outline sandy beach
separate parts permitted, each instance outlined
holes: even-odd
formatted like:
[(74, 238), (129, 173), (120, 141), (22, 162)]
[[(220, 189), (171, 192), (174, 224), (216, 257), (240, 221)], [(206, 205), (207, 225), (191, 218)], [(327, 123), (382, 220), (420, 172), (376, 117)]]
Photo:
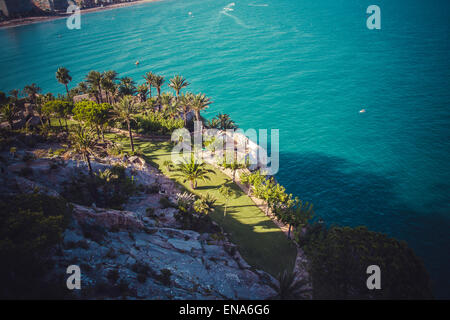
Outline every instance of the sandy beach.
[[(20, 26), (25, 25), (47, 21), (66, 18), (69, 14), (62, 13), (49, 16), (40, 16), (19, 18), (0, 22), (0, 28), (6, 28)], [(90, 13), (105, 10), (109, 10), (124, 7), (146, 3), (153, 2), (161, 0), (138, 0), (138, 1), (113, 4), (101, 7), (89, 8), (81, 10), (81, 14)]]

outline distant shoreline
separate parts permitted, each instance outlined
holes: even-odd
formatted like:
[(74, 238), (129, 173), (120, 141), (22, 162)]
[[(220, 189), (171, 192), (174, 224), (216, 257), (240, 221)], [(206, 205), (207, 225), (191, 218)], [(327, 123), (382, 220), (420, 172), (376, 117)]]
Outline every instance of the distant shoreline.
[[(26, 25), (49, 21), (66, 18), (71, 14), (61, 13), (63, 14), (58, 14), (47, 16), (42, 16), (28, 17), (18, 18), (1, 22), (0, 23), (0, 29), (9, 28)], [(161, 0), (137, 0), (139, 1), (121, 3), (108, 5), (102, 7), (98, 7), (83, 9), (81, 9), (81, 14), (85, 14), (88, 13), (125, 7), (146, 3), (155, 2)]]

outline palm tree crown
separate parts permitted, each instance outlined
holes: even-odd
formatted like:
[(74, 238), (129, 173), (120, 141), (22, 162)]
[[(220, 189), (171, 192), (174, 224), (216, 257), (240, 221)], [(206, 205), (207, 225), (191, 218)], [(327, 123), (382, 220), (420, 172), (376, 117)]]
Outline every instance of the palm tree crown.
[(210, 180), (208, 173), (213, 173), (214, 171), (205, 167), (205, 163), (201, 163), (195, 160), (195, 158), (192, 154), (190, 161), (186, 160), (184, 162), (180, 162), (177, 167), (178, 174), (176, 174), (184, 179), (183, 183), (184, 182), (189, 181), (192, 189), (195, 189), (197, 186), (197, 180), (201, 179), (202, 180)]
[(126, 123), (128, 128), (131, 148), (134, 153), (134, 146), (132, 133), (131, 128), (131, 122), (135, 120), (135, 115), (139, 110), (139, 104), (135, 103), (133, 96), (124, 96), (118, 103), (113, 106), (112, 113), (113, 114), (112, 118), (115, 120)]
[(35, 104), (36, 104), (36, 101), (37, 95), (41, 90), (40, 86), (39, 88), (35, 83), (30, 84), (32, 85), (28, 85), (24, 87), (23, 92), (29, 97), (31, 102)]
[(188, 86), (189, 84), (184, 77), (180, 76), (181, 75), (176, 75), (174, 78), (170, 79), (169, 83), (169, 87), (170, 87), (175, 90), (176, 94), (177, 98), (178, 97), (181, 89)]
[(204, 94), (199, 93), (201, 94), (194, 95), (192, 96), (191, 101), (191, 107), (194, 111), (196, 116), (197, 121), (200, 121), (200, 111), (201, 111), (209, 107), (209, 105), (213, 102)]
[(59, 67), (56, 73), (56, 78), (58, 81), (60, 83), (64, 85), (67, 93), (67, 97), (69, 97), (69, 93), (68, 86), (69, 82), (72, 81), (72, 78), (69, 73), (69, 70), (63, 67)]
[(136, 88), (135, 83), (131, 78), (127, 77), (120, 78), (119, 91), (122, 96), (133, 95), (136, 93)]
[(102, 75), (100, 72), (96, 71), (90, 71), (86, 77), (85, 80), (89, 88), (88, 89), (90, 94), (94, 95), (99, 103), (103, 102), (102, 97), (101, 83)]
[(148, 72), (143, 76), (146, 81), (146, 82), (148, 86), (149, 97), (151, 98), (152, 96), (151, 88), (153, 84), (153, 80), (155, 76), (151, 71), (149, 72)]
[(96, 136), (95, 131), (91, 128), (86, 127), (88, 126), (84, 126), (78, 125), (72, 133), (70, 137), (73, 149), (82, 154), (84, 158), (88, 165), (89, 173), (92, 173), (92, 169), (89, 157), (93, 152), (93, 149), (96, 143)]
[(161, 94), (161, 88), (165, 81), (163, 76), (158, 75), (154, 75), (153, 79), (152, 80), (152, 85), (156, 87), (158, 95), (159, 98)]

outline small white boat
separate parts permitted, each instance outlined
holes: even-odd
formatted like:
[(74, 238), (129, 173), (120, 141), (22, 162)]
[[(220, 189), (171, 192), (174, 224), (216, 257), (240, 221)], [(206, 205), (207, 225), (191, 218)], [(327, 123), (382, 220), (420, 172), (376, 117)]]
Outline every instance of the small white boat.
[(361, 113), (365, 113), (367, 111), (364, 109), (362, 109), (358, 112)]

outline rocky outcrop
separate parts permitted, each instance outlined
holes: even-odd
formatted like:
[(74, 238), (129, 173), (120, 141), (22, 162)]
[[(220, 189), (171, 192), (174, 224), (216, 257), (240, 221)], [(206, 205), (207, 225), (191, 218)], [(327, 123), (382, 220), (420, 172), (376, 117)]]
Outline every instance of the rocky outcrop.
[[(55, 273), (63, 272), (70, 263), (79, 265), (83, 276), (82, 282), (86, 288), (78, 293), (87, 298), (114, 298), (119, 296), (127, 298), (148, 299), (266, 299), (275, 295), (273, 287), (277, 283), (270, 275), (252, 268), (245, 262), (236, 250), (230, 255), (231, 243), (216, 244), (209, 234), (200, 234), (195, 231), (164, 227), (154, 227), (155, 223), (148, 219), (142, 222), (137, 215), (131, 212), (89, 208), (75, 205), (73, 226), (65, 232), (63, 252), (56, 258)], [(105, 233), (101, 238), (86, 236), (86, 229), (90, 230), (92, 226), (105, 227)]]
[[(137, 183), (153, 191), (136, 193), (124, 206), (124, 210), (116, 210), (73, 204), (72, 221), (64, 233), (62, 246), (56, 249), (53, 258), (54, 267), (46, 277), (51, 282), (66, 275), (68, 265), (79, 265), (82, 275), (82, 290), (74, 292), (75, 298), (102, 299), (107, 298), (148, 299), (267, 299), (276, 294), (273, 288), (277, 283), (269, 274), (251, 267), (241, 256), (236, 246), (224, 237), (211, 232), (221, 232), (218, 226), (207, 232), (201, 233), (191, 230), (183, 230), (175, 217), (179, 210), (169, 205), (162, 205), (160, 200), (164, 197), (173, 203), (178, 189), (175, 183), (147, 164), (141, 157), (122, 158), (106, 157), (101, 162), (91, 161), (94, 171), (103, 170), (115, 164), (127, 165), (126, 174), (133, 177)], [(6, 152), (2, 153), (5, 171), (0, 178), (0, 185), (10, 192), (30, 193), (38, 192), (53, 196), (61, 194), (64, 184), (70, 183), (72, 176), (87, 171), (83, 163), (71, 159), (65, 160), (51, 153), (47, 158), (33, 159), (28, 151), (20, 150), (13, 156)], [(51, 145), (52, 150), (58, 150), (61, 146)]]
[(73, 216), (79, 223), (84, 224), (94, 224), (101, 227), (110, 229), (113, 228), (119, 228), (128, 230), (139, 229), (143, 229), (143, 223), (136, 218), (136, 214), (132, 212), (124, 211), (117, 211), (117, 210), (87, 207), (75, 204), (73, 204)]

